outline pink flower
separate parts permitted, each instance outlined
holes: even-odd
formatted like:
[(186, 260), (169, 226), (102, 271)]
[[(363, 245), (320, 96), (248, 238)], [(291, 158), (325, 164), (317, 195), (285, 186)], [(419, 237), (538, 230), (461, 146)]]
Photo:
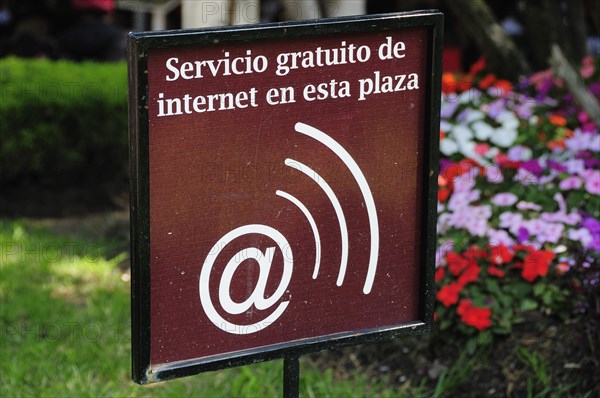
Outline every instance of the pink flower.
[(522, 210), (528, 210), (541, 211), (542, 207), (536, 203), (524, 201), (520, 201), (517, 205), (517, 209)]
[(580, 178), (576, 176), (571, 176), (559, 182), (559, 188), (562, 190), (569, 190), (580, 189), (582, 186), (582, 182)]
[(568, 238), (571, 240), (575, 241), (579, 241), (584, 248), (588, 248), (586, 247), (592, 242), (593, 238), (589, 231), (585, 228), (581, 228), (576, 230), (574, 229), (569, 230), (568, 234)]
[(594, 195), (600, 195), (600, 170), (594, 170), (588, 169), (581, 173), (581, 177), (585, 179), (585, 187), (586, 191)]
[(517, 202), (518, 198), (517, 196), (511, 193), (507, 192), (505, 193), (500, 193), (494, 196), (491, 200), (492, 204), (496, 205), (497, 206), (512, 206), (513, 204)]
[(475, 145), (475, 153), (482, 156), (486, 154), (490, 149), (490, 146), (487, 144), (483, 143), (479, 143)]
[(594, 73), (595, 69), (594, 66), (594, 62), (592, 56), (588, 55), (583, 59), (581, 68), (580, 69), (580, 73), (582, 77), (586, 79), (591, 77)]
[(564, 225), (559, 223), (547, 223), (545, 228), (537, 234), (537, 238), (540, 242), (544, 242), (557, 243), (561, 237), (564, 230)]

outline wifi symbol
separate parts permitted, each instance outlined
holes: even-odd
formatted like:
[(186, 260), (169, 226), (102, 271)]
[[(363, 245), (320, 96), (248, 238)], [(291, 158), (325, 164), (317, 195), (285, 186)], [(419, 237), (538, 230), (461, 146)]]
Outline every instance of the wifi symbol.
[[(377, 213), (373, 197), (367, 181), (358, 165), (348, 152), (337, 142), (325, 133), (309, 125), (300, 122), (295, 125), (295, 131), (316, 140), (324, 145), (338, 156), (349, 170), (360, 188), (368, 214), (371, 240), (368, 270), (363, 290), (363, 294), (369, 294), (372, 288), (377, 266), (379, 242), (379, 230)], [(341, 242), (341, 254), (340, 267), (336, 284), (342, 286), (347, 268), (349, 247), (348, 230), (343, 210), (337, 197), (326, 180), (310, 167), (296, 160), (288, 158), (284, 163), (289, 167), (295, 168), (313, 180), (326, 194), (334, 209), (338, 220)], [(316, 247), (316, 256), (313, 274), (313, 279), (317, 278), (319, 269), (321, 252), (320, 237), (315, 221), (308, 209), (296, 198), (288, 193), (278, 190), (276, 194), (290, 201), (300, 209), (307, 219), (312, 229)]]
[[(265, 295), (266, 282), (268, 278), (276, 248), (271, 246), (263, 252), (255, 247), (248, 247), (238, 252), (227, 264), (221, 278), (218, 291), (221, 308), (231, 315), (243, 313), (253, 306), (258, 310), (263, 311), (275, 305), (282, 297), (290, 282), (293, 270), (293, 254), (287, 253), (284, 257), (284, 271), (275, 293), (266, 300)], [(224, 247), (237, 238), (246, 234), (258, 234), (266, 236), (276, 243), (281, 252), (290, 247), (288, 241), (280, 232), (269, 226), (260, 224), (252, 224), (239, 227), (224, 235), (212, 248), (206, 258), (202, 267), (199, 280), (200, 301), (206, 314), (213, 324), (226, 332), (234, 334), (248, 334), (260, 331), (272, 324), (287, 308), (289, 301), (280, 302), (276, 309), (262, 320), (251, 325), (237, 325), (224, 319), (214, 307), (210, 292), (210, 277), (213, 265)], [(368, 216), (370, 233), (370, 252), (367, 273), (362, 292), (367, 295), (371, 292), (377, 269), (379, 246), (379, 226), (376, 207), (371, 190), (361, 169), (349, 153), (335, 140), (323, 132), (309, 125), (298, 122), (295, 126), (295, 131), (319, 142), (333, 152), (346, 166), (357, 183), (363, 197)], [(286, 166), (296, 169), (314, 181), (326, 195), (334, 209), (339, 226), (341, 245), (340, 265), (336, 285), (342, 287), (347, 270), (349, 247), (348, 229), (343, 209), (335, 193), (325, 179), (309, 166), (288, 157), (284, 162)], [(246, 259), (254, 259), (259, 265), (259, 278), (254, 290), (246, 300), (240, 303), (233, 301), (229, 291), (234, 273)], [(315, 243), (315, 262), (312, 279), (318, 278), (321, 259), (321, 243), (320, 234), (314, 218), (307, 207), (298, 199), (288, 192), (277, 190), (275, 194), (293, 203), (303, 213), (311, 228)]]

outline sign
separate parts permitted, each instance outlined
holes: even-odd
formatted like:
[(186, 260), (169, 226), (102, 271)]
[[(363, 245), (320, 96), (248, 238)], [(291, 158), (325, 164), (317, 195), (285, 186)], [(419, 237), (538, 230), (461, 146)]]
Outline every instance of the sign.
[(140, 383), (154, 382), (195, 373), (325, 349), (426, 331), (432, 323), (438, 140), (439, 130), (441, 14), (434, 12), (411, 13), (192, 31), (137, 33), (130, 34), (130, 106), (132, 254), (133, 378)]

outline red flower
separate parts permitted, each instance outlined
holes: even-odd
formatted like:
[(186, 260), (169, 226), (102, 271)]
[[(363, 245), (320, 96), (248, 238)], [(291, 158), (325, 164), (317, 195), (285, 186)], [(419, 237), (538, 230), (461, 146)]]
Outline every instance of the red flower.
[(458, 296), (463, 287), (457, 283), (453, 283), (444, 286), (437, 292), (436, 297), (445, 307), (450, 307), (448, 306), (458, 303)]
[(481, 57), (471, 66), (469, 73), (469, 74), (474, 75), (475, 75), (480, 72), (486, 68), (486, 62), (485, 58)]
[(469, 283), (476, 281), (480, 272), (480, 267), (474, 263), (471, 263), (464, 271), (458, 279), (457, 283), (461, 286), (463, 287), (467, 285)]
[(502, 244), (491, 248), (489, 258), (490, 262), (497, 265), (506, 264), (513, 259), (514, 255), (507, 247)]
[(476, 246), (473, 246), (463, 252), (462, 255), (466, 258), (472, 261), (477, 259), (481, 259), (487, 257), (487, 253), (485, 249), (480, 249)]
[(482, 330), (487, 328), (491, 326), (490, 315), (491, 317), (491, 309), (484, 307), (477, 307), (473, 306), (470, 300), (461, 300), (458, 306), (457, 311), (458, 315), (460, 315), (462, 322), (469, 326), (475, 327), (478, 330)]
[(500, 92), (499, 94), (500, 94), (504, 96), (508, 95), (512, 90), (513, 88), (512, 83), (506, 80), (497, 80), (494, 85)]
[(440, 267), (436, 269), (435, 276), (435, 281), (438, 282), (444, 277), (445, 273), (445, 268), (441, 267)]
[(438, 191), (438, 201), (441, 203), (445, 202), (449, 197), (451, 192), (450, 191), (449, 189), (445, 188), (440, 188)]
[(451, 73), (444, 73), (442, 76), (442, 92), (445, 94), (450, 94), (456, 92), (457, 86), (457, 80), (455, 75)]
[(468, 90), (472, 87), (472, 83), (471, 76), (467, 76), (469, 75), (465, 76), (458, 82), (458, 88), (460, 92), (463, 92)]
[(496, 80), (496, 76), (493, 74), (487, 74), (484, 78), (480, 80), (479, 85), (481, 89), (485, 90), (489, 88)]
[(557, 126), (565, 126), (567, 123), (567, 119), (562, 116), (555, 114), (553, 114), (549, 116), (549, 121), (553, 124)]
[(448, 199), (449, 196), (451, 192), (448, 181), (441, 175), (439, 175), (438, 178), (438, 188), (439, 186), (438, 195), (438, 200), (439, 202), (443, 202)]
[(468, 260), (458, 254), (454, 252), (450, 252), (446, 254), (446, 259), (448, 264), (448, 268), (451, 273), (455, 276), (460, 275), (470, 264)]
[(569, 264), (565, 262), (560, 262), (562, 263), (557, 264), (555, 268), (556, 273), (560, 276), (563, 276), (569, 269)]
[(498, 277), (499, 278), (503, 278), (505, 275), (504, 271), (499, 268), (495, 266), (491, 266), (487, 268), (487, 271), (489, 275)]
[(536, 249), (533, 245), (529, 244), (516, 244), (513, 246), (513, 250), (516, 252), (517, 251), (526, 251), (530, 253), (536, 251)]
[(554, 257), (554, 253), (550, 251), (544, 250), (538, 251), (533, 251), (526, 256), (523, 266), (522, 275), (523, 279), (529, 282), (533, 282), (538, 276), (545, 276), (547, 273), (549, 268), (549, 264)]

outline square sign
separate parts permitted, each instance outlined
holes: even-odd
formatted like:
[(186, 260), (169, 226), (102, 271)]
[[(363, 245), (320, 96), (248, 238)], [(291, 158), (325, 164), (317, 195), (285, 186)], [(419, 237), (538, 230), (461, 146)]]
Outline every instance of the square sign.
[(437, 12), (410, 13), (191, 31), (132, 33), (129, 41), (132, 250), (133, 377), (136, 382), (147, 383), (222, 368), (426, 331), (432, 323), (440, 85), (441, 14)]

